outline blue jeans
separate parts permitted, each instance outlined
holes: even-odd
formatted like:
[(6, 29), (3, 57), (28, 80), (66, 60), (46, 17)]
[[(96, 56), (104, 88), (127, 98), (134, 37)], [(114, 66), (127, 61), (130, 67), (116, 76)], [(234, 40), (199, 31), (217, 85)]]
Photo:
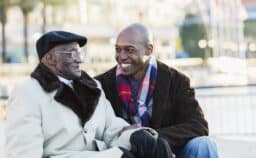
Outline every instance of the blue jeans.
[(190, 140), (184, 147), (184, 148), (177, 152), (176, 158), (218, 158), (217, 147), (215, 143), (210, 138), (206, 136), (201, 136), (203, 137), (197, 137)]

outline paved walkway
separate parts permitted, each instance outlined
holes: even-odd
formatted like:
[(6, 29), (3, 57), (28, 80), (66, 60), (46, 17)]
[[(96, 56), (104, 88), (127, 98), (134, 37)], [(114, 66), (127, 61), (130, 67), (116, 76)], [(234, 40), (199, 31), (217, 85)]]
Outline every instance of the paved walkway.
[(1, 121), (0, 119), (0, 158), (5, 158), (4, 151), (4, 144), (5, 140), (4, 131), (4, 125)]
[(217, 144), (218, 148), (218, 153), (219, 151), (220, 158), (256, 158), (256, 138), (255, 136), (251, 137), (252, 136), (245, 138), (240, 137), (232, 138), (226, 137), (222, 137), (218, 136), (220, 137), (215, 137), (214, 139)]

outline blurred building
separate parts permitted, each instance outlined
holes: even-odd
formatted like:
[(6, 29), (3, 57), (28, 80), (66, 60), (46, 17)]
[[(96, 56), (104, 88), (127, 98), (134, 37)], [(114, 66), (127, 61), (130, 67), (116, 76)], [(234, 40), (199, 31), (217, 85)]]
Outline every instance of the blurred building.
[[(175, 48), (177, 37), (179, 36), (178, 29), (178, 25), (183, 21), (185, 13), (190, 11), (197, 12), (208, 26), (208, 32), (210, 32), (206, 39), (202, 39), (206, 43), (205, 47), (211, 48), (214, 57), (224, 56), (244, 58), (246, 46), (244, 42), (243, 26), (243, 21), (245, 17), (245, 11), (240, 0), (189, 0), (183, 1), (175, 0), (122, 0), (77, 0), (71, 1), (68, 3), (54, 6), (50, 5), (46, 5), (46, 30), (63, 30), (75, 32), (87, 36), (89, 40), (85, 52), (85, 58), (88, 62), (92, 62), (114, 61), (114, 45), (117, 34), (123, 27), (132, 23), (137, 22), (145, 24), (153, 31), (155, 46), (155, 53), (158, 58), (165, 59), (170, 59), (175, 58)], [(23, 58), (23, 19), (22, 14), (18, 6), (9, 8), (7, 25), (6, 29), (7, 43), (7, 53), (15, 58)], [(39, 3), (29, 15), (29, 29), (28, 27), (30, 61), (37, 61), (36, 52), (34, 45), (36, 40), (41, 34), (43, 20), (42, 15), (42, 4)], [(249, 2), (254, 2), (247, 0)]]
[(244, 5), (247, 12), (247, 15), (246, 20), (255, 20), (256, 22), (256, 1), (254, 0), (242, 0), (243, 5)]
[(256, 25), (256, 1), (254, 0), (242, 0), (243, 4), (245, 7), (247, 15), (245, 21), (244, 20), (245, 27), (244, 34), (245, 32), (245, 37), (247, 45), (247, 50), (246, 54), (247, 58), (256, 58), (256, 29), (255, 31)]
[(79, 1), (80, 14), (81, 22), (85, 28), (84, 30), (84, 34), (88, 35), (89, 39), (92, 43), (87, 48), (87, 57), (91, 59), (92, 62), (97, 61), (113, 61), (114, 51), (114, 45), (117, 34), (122, 28), (130, 24), (135, 22), (139, 22), (145, 24), (152, 30), (154, 35), (155, 49), (155, 53), (157, 57), (162, 58), (171, 58), (175, 57), (175, 41), (178, 35), (178, 31), (176, 25), (179, 21), (183, 19), (183, 7), (185, 2), (174, 1), (164, 0), (159, 1), (155, 0), (143, 0), (139, 1), (135, 0), (125, 0), (127, 1), (113, 0), (107, 1), (101, 0), (97, 1), (91, 0), (84, 1), (84, 0)]
[[(85, 56), (89, 62), (108, 61), (114, 61), (114, 44), (116, 36), (120, 29), (132, 23), (139, 22), (148, 26), (153, 32), (155, 39), (155, 54), (160, 58), (171, 58), (175, 57), (175, 42), (178, 35), (177, 24), (178, 23), (183, 20), (184, 12), (184, 7), (187, 2), (180, 1), (160, 0), (127, 0), (123, 1), (117, 0), (75, 0), (65, 4), (54, 6), (50, 5), (46, 5), (46, 30), (63, 30), (75, 32), (87, 36), (89, 40), (85, 52)], [(21, 58), (23, 56), (22, 52), (23, 42), (23, 19), (19, 7), (15, 6), (9, 9), (7, 27), (7, 37), (8, 41), (7, 45), (8, 53), (13, 55), (17, 58)], [(29, 15), (29, 33), (30, 61), (36, 61), (36, 52), (34, 45), (37, 38), (41, 35), (42, 19), (42, 9), (43, 5), (39, 3)]]
[(245, 52), (246, 46), (244, 42), (244, 38), (243, 29), (244, 28), (243, 21), (245, 19), (246, 13), (244, 8), (240, 0), (194, 0), (188, 5), (192, 11), (196, 12), (201, 15), (204, 22), (207, 26), (208, 32), (208, 38), (204, 39), (205, 47), (209, 47), (212, 49), (212, 53), (213, 57), (218, 57), (225, 56), (230, 57), (245, 58)]

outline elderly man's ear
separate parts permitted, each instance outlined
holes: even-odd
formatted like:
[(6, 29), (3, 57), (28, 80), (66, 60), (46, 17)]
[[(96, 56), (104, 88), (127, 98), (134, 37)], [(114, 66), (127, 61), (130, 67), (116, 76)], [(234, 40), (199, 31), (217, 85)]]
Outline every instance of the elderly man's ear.
[(51, 53), (47, 53), (42, 59), (41, 61), (46, 64), (50, 66), (56, 65), (57, 61), (55, 56), (53, 56), (55, 55)]
[(145, 55), (150, 56), (153, 52), (153, 45), (152, 44), (148, 44), (147, 47), (147, 49)]

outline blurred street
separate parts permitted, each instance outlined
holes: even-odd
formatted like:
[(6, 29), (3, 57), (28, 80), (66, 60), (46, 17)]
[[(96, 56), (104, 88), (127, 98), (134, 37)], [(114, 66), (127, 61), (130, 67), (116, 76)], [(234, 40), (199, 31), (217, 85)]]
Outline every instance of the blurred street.
[(0, 141), (1, 139), (0, 144), (0, 156), (1, 158), (5, 158), (4, 152), (5, 150), (4, 146), (5, 148), (4, 142), (5, 142), (4, 127), (4, 122), (2, 121), (0, 121)]

